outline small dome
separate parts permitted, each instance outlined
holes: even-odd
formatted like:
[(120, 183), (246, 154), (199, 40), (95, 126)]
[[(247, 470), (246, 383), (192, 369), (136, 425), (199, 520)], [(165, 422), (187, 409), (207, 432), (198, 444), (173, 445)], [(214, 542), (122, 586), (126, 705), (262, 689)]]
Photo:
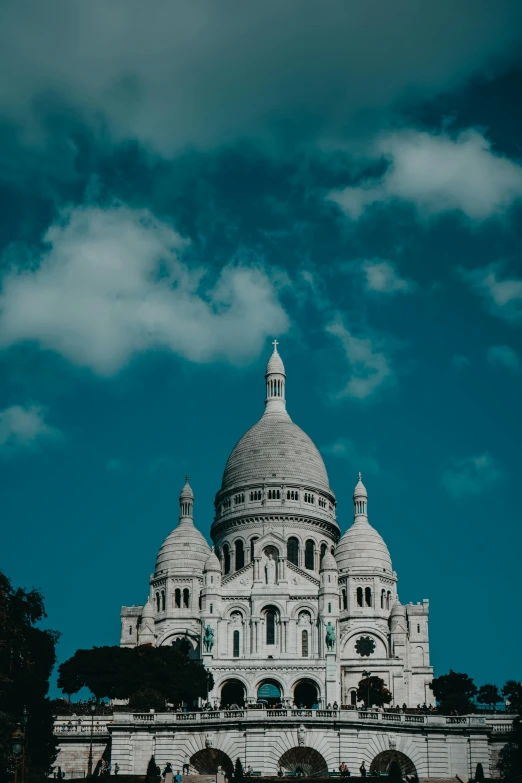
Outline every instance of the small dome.
[(165, 540), (159, 551), (156, 562), (156, 572), (168, 570), (185, 575), (196, 573), (201, 574), (210, 552), (210, 548), (204, 537), (195, 527), (191, 519), (185, 517)]
[(330, 551), (327, 551), (323, 557), (320, 566), (320, 570), (338, 570), (337, 563), (334, 556), (332, 555)]
[(393, 607), (392, 606), (391, 615), (389, 615), (393, 617), (396, 616), (406, 616), (406, 608), (402, 605), (398, 599), (397, 599)]
[(285, 371), (283, 362), (277, 350), (277, 345), (274, 345), (274, 350), (272, 356), (271, 356), (267, 365), (265, 376), (275, 373), (285, 375)]
[(150, 619), (154, 618), (154, 610), (152, 604), (150, 603), (150, 599), (148, 599), (144, 607), (141, 615), (142, 619)]
[(360, 472), (358, 475), (358, 482), (354, 490), (353, 499), (363, 498), (368, 498), (367, 490), (362, 482), (362, 476)]
[(366, 571), (392, 571), (391, 557), (384, 541), (377, 531), (370, 525), (364, 517), (359, 517), (345, 533), (342, 537), (336, 549), (335, 556), (339, 569), (356, 568)]
[(192, 489), (189, 483), (189, 478), (190, 477), (186, 476), (185, 483), (180, 494), (180, 500), (187, 499), (194, 500), (194, 494)]
[(204, 571), (221, 571), (221, 566), (218, 558), (213, 548), (204, 565)]

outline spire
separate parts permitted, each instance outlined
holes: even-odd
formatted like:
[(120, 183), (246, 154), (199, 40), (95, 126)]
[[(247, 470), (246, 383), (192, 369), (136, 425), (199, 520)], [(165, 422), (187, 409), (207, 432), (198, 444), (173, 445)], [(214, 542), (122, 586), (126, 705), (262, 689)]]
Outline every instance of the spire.
[(282, 412), (286, 412), (285, 389), (286, 376), (283, 363), (277, 349), (278, 341), (274, 339), (273, 343), (274, 349), (267, 366), (265, 375), (266, 383), (266, 388), (265, 413)]
[(354, 490), (353, 498), (354, 502), (354, 517), (355, 521), (360, 520), (368, 520), (367, 511), (367, 506), (368, 496), (367, 491), (362, 481), (362, 475), (359, 471), (358, 476), (358, 482)]
[(185, 483), (180, 494), (180, 523), (187, 520), (193, 521), (193, 511), (194, 495), (189, 483), (188, 474), (185, 479)]

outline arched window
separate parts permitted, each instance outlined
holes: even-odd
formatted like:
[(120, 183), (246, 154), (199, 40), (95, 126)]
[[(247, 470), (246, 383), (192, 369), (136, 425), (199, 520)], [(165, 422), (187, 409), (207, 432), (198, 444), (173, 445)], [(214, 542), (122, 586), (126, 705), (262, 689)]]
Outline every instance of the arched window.
[(230, 553), (228, 544), (223, 545), (223, 560), (224, 574), (226, 575), (230, 573)]
[(392, 592), (388, 591), (387, 596), (387, 609), (390, 609), (391, 607), (391, 593)]
[(210, 604), (209, 610), (210, 608), (210, 614), (214, 613), (213, 612), (213, 604)]
[(350, 693), (350, 703), (352, 706), (356, 706), (357, 704), (357, 694), (356, 690), (352, 690)]
[(240, 655), (240, 634), (239, 630), (235, 630), (233, 633), (233, 657), (239, 657)]
[(302, 631), (301, 639), (302, 653), (302, 657), (308, 657), (309, 653), (308, 638), (308, 633), (307, 629)]
[(299, 554), (299, 543), (298, 539), (294, 537), (289, 537), (287, 544), (287, 558), (289, 562), (297, 566), (299, 564), (298, 560)]
[(175, 608), (180, 608), (181, 606), (181, 592), (180, 588), (176, 588), (175, 593)]
[(381, 592), (381, 608), (384, 609), (385, 607), (385, 601), (386, 591), (383, 589)]
[(200, 593), (198, 601), (198, 607), (200, 611), (202, 608), (202, 597), (201, 593)]
[(183, 593), (183, 604), (184, 608), (189, 608), (190, 596), (190, 592), (188, 588), (184, 588)]
[(363, 591), (362, 587), (357, 587), (356, 594), (356, 596), (357, 606), (362, 607), (363, 605)]
[(327, 550), (327, 545), (324, 543), (322, 543), (320, 549), (320, 560), (322, 563), (322, 560)]
[(417, 624), (417, 633), (420, 634), (420, 624)]
[(250, 558), (252, 562), (254, 559), (254, 551), (255, 541), (257, 541), (257, 537), (253, 537), (250, 541)]
[(330, 603), (328, 603), (328, 613), (331, 613), (332, 609), (332, 604)]
[(165, 592), (163, 589), (161, 592), (161, 610), (164, 611), (165, 611)]
[(345, 589), (343, 589), (342, 592), (342, 606), (343, 610), (346, 610), (347, 608), (347, 593)]
[(371, 607), (372, 605), (372, 591), (370, 587), (366, 587), (365, 590), (365, 600), (366, 606)]
[(314, 570), (314, 563), (315, 545), (313, 540), (307, 539), (305, 546), (305, 568), (310, 570)]
[(133, 627), (131, 626), (129, 626), (129, 636), (132, 635)]
[(271, 608), (266, 611), (266, 645), (275, 645), (275, 611)]
[(235, 545), (235, 569), (236, 571), (244, 567), (244, 548), (242, 540), (236, 540)]
[(160, 595), (158, 592), (155, 594), (156, 602), (156, 609), (158, 613), (160, 610)]

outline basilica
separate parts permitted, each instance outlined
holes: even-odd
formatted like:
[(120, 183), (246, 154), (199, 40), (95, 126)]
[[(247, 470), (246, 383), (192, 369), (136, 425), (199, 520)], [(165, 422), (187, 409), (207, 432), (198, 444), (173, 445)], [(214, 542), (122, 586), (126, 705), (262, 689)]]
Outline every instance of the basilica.
[(208, 699), (217, 706), (275, 705), (325, 708), (329, 705), (357, 706), (357, 684), (368, 672), (383, 679), (395, 705), (434, 704), (428, 630), (428, 602), (402, 604), (398, 598), (397, 579), (386, 543), (369, 521), (367, 491), (360, 473), (353, 494), (353, 519), (343, 534), (349, 512), (338, 508), (323, 460), (316, 446), (286, 411), (286, 373), (276, 342), (265, 373), (265, 406), (261, 418), (241, 437), (229, 456), (215, 500), (215, 515), (211, 530), (212, 549), (194, 524), (194, 493), (187, 479), (180, 495), (180, 522), (160, 546), (145, 605), (121, 608), (121, 646), (130, 647), (146, 644), (157, 646), (177, 644), (182, 637), (190, 642), (193, 653), (212, 673), (215, 685)]

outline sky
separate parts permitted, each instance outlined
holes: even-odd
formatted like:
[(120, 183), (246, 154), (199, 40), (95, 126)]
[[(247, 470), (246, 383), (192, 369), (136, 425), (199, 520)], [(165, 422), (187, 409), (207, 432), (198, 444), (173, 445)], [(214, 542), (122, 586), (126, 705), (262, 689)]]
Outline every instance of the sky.
[(57, 655), (62, 662), (78, 649), (119, 642), (120, 606), (144, 603), (158, 548), (177, 522), (179, 493), (187, 472), (195, 493), (195, 522), (208, 538), (223, 468), (234, 444), (263, 412), (265, 366), (275, 337), (286, 366), (288, 413), (314, 440), (325, 459), (343, 533), (353, 520), (352, 492), (360, 469), (369, 492), (369, 519), (389, 545), (402, 603), (430, 600), (431, 656), (436, 675), (463, 670), (480, 684), (521, 678), (520, 506), (522, 342), (522, 4), (517, 0), (441, 0), (437, 3), (318, 0), (252, 3), (114, 0), (3, 0), (0, 40), (0, 500), (2, 515), (0, 566), (16, 585), (41, 588), (46, 600), (47, 626), (62, 632)]

